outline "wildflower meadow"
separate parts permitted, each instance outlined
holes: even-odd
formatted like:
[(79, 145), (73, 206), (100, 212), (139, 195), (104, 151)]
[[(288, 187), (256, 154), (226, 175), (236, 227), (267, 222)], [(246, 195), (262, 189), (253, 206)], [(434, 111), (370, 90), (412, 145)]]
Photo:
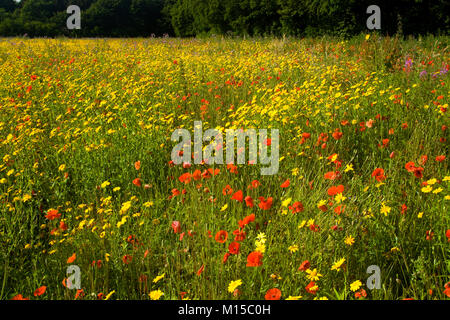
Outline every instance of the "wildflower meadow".
[[(375, 32), (346, 39), (328, 36), (312, 38), (266, 37), (152, 38), (92, 39), (0, 38), (0, 299), (139, 300), (238, 300), (289, 299), (293, 300), (332, 299), (358, 300), (445, 299), (450, 298), (450, 247), (449, 95), (449, 36), (411, 38), (380, 36)], [(228, 144), (226, 130), (237, 131), (267, 129), (267, 136), (257, 140), (256, 161), (250, 161), (249, 137), (246, 144)], [(203, 138), (195, 153), (194, 122), (201, 122), (203, 134), (209, 129), (223, 134), (223, 141)], [(232, 154), (246, 160), (238, 164), (224, 156), (223, 164), (193, 159), (207, 151), (213, 154)], [(271, 156), (278, 151), (276, 172), (261, 174), (270, 164), (260, 162), (262, 145)], [(171, 138), (176, 129), (185, 129), (192, 136), (173, 152), (178, 142)], [(183, 156), (188, 149), (192, 151), (178, 165), (171, 155)], [(279, 131), (275, 151), (272, 134)]]

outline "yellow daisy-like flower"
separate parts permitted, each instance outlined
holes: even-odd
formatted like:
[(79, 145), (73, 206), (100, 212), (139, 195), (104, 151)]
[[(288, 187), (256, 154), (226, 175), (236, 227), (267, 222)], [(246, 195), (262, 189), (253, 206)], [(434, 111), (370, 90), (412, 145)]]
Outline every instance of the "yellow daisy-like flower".
[(344, 194), (340, 193), (336, 195), (335, 198), (336, 203), (338, 204), (346, 200), (347, 198), (342, 195)]
[(346, 243), (344, 244), (350, 245), (350, 246), (354, 244), (355, 240), (351, 235), (349, 236), (347, 236), (344, 241)]
[(380, 210), (380, 213), (384, 214), (386, 217), (388, 212), (389, 213), (391, 211), (391, 207), (385, 205), (383, 201), (382, 206)]
[(331, 270), (334, 270), (339, 271), (342, 266), (346, 260), (347, 259), (343, 258), (334, 263), (332, 267), (331, 266)]
[(434, 189), (429, 185), (426, 186), (421, 188), (421, 191), (424, 193), (428, 193), (432, 191)]
[(66, 165), (65, 164), (61, 164), (58, 169), (60, 171), (64, 171), (66, 167)]
[(159, 300), (164, 293), (160, 290), (154, 290), (149, 293), (149, 296), (152, 301), (153, 300)]
[(153, 283), (156, 283), (160, 280), (164, 278), (165, 274), (164, 272), (162, 275), (159, 275), (153, 279)]
[(303, 297), (301, 296), (289, 296), (289, 297), (285, 299), (287, 300), (299, 300)]
[(103, 189), (107, 187), (109, 184), (110, 186), (110, 182), (109, 181), (105, 181), (101, 184), (101, 188)]
[(241, 283), (243, 283), (241, 279), (239, 279), (234, 281), (233, 282), (232, 280), (228, 286), (228, 291), (229, 293), (233, 293), (237, 288), (239, 286), (243, 284)]
[(292, 253), (296, 252), (299, 249), (297, 245), (292, 245), (290, 246), (289, 246), (288, 250)]
[(354, 281), (354, 282), (350, 284), (350, 290), (354, 292), (355, 292), (362, 286), (362, 282), (359, 280), (358, 280)]
[(306, 276), (309, 280), (314, 281), (318, 281), (323, 275), (318, 272), (317, 269), (312, 270), (308, 269), (307, 268), (306, 272), (308, 275)]

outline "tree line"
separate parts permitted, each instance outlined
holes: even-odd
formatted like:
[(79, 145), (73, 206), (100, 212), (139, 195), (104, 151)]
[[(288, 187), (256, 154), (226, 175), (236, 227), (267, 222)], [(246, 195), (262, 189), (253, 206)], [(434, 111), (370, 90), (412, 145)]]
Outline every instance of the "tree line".
[[(430, 34), (448, 34), (450, 27), (450, 2), (446, 0), (319, 0), (20, 0), (0, 0), (0, 36), (21, 36), (26, 34), (31, 37), (44, 36), (50, 37), (61, 36), (88, 37), (136, 37), (161, 36), (165, 34), (183, 37), (216, 35), (253, 36), (283, 35), (292, 36), (308, 36), (327, 35), (348, 36), (367, 31), (366, 21), (370, 14), (366, 13), (367, 6), (377, 4), (381, 10), (381, 33), (386, 34), (401, 33), (407, 35)], [(69, 5), (78, 5), (81, 10), (81, 30), (69, 30), (65, 24), (69, 14), (65, 11)]]

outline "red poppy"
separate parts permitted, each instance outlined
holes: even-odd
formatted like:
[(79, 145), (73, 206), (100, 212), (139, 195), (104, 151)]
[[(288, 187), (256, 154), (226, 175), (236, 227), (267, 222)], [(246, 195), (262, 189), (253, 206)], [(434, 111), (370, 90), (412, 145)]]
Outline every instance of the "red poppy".
[(199, 276), (203, 273), (205, 267), (203, 264), (196, 273), (198, 277)]
[(272, 288), (267, 291), (265, 296), (265, 300), (280, 300), (281, 298), (281, 292), (280, 290), (276, 288)]
[(254, 221), (255, 219), (255, 214), (250, 214), (252, 215), (246, 216), (243, 220), (239, 220), (239, 227), (241, 228), (245, 227), (245, 225), (249, 224), (249, 223)]
[(20, 294), (18, 294), (11, 299), (12, 300), (29, 300), (29, 298), (25, 298)]
[(62, 215), (57, 211), (59, 210), (53, 209), (49, 210), (48, 210), (46, 215), (45, 217), (50, 220), (53, 220), (60, 217)]
[(130, 255), (124, 255), (122, 259), (123, 263), (125, 264), (129, 264), (132, 260), (132, 256)]
[(223, 230), (221, 230), (217, 232), (215, 236), (215, 240), (220, 243), (222, 243), (226, 242), (226, 241), (228, 237), (228, 235), (227, 231)]
[(409, 172), (414, 172), (415, 166), (414, 162), (410, 162), (412, 161), (409, 162), (405, 164), (405, 169)]
[(282, 188), (286, 188), (289, 187), (290, 183), (290, 180), (288, 179), (282, 183), (280, 187)]
[(233, 231), (233, 235), (235, 235), (235, 241), (241, 241), (245, 240), (246, 235), (245, 231), (241, 231), (240, 229), (235, 229), (237, 230)]
[(386, 179), (386, 177), (384, 175), (384, 170), (381, 168), (376, 168), (372, 173), (372, 177), (376, 177), (374, 178), (379, 182), (380, 182)]
[(197, 181), (201, 179), (201, 171), (197, 169), (197, 170), (194, 171), (192, 175), (193, 179)]
[(46, 290), (47, 287), (46, 286), (42, 286), (38, 288), (34, 291), (34, 296), (40, 296), (44, 294)]
[(367, 292), (362, 288), (357, 292), (355, 294), (355, 298), (360, 299), (366, 297), (367, 297)]
[(134, 179), (132, 183), (137, 186), (140, 187), (141, 187), (142, 183), (141, 184), (141, 179), (139, 178), (135, 178), (137, 179)]
[(446, 155), (440, 155), (436, 157), (435, 160), (439, 162), (440, 162), (444, 161), (446, 157), (444, 156)]
[(336, 186), (332, 186), (328, 189), (327, 193), (329, 194), (327, 195), (333, 196), (337, 194), (345, 192), (344, 191), (344, 187), (343, 185), (340, 185)]
[(338, 171), (331, 171), (326, 173), (325, 172), (324, 179), (328, 180), (332, 180), (339, 179), (340, 177), (340, 172)]
[(222, 263), (226, 263), (226, 262), (231, 254), (228, 252), (227, 251), (224, 255), (223, 260), (222, 258)]
[(222, 193), (224, 195), (230, 195), (233, 191), (230, 185), (227, 185), (223, 188)]
[(303, 204), (301, 202), (297, 201), (298, 202), (294, 202), (292, 206), (289, 206), (289, 208), (292, 212), (292, 214), (299, 213), (297, 212), (302, 212), (304, 209)]
[(245, 200), (247, 207), (248, 207), (252, 208), (254, 205), (253, 200), (250, 196), (246, 196), (244, 200)]
[(72, 253), (74, 254), (70, 256), (67, 260), (67, 262), (68, 264), (74, 262), (76, 258), (76, 253)]
[(257, 267), (262, 265), (263, 264), (262, 259), (263, 259), (263, 255), (260, 252), (256, 251), (252, 251), (247, 257), (247, 267)]
[(306, 261), (303, 261), (298, 269), (300, 271), (305, 271), (310, 268), (310, 262), (308, 260), (304, 260)]
[(450, 229), (447, 229), (446, 234), (446, 238), (447, 236), (448, 241), (450, 241)]
[(237, 242), (233, 242), (229, 245), (228, 249), (231, 254), (238, 254), (239, 252), (240, 244)]
[(191, 180), (192, 177), (190, 173), (188, 172), (187, 172), (183, 174), (179, 177), (179, 181), (182, 183), (188, 184)]
[(173, 229), (174, 233), (178, 233), (181, 232), (181, 228), (180, 223), (179, 221), (173, 221), (171, 225), (171, 226)]
[(342, 138), (343, 134), (343, 133), (338, 130), (340, 129), (336, 129), (333, 133), (332, 135), (335, 140), (338, 140)]
[(407, 208), (406, 204), (402, 204), (401, 209), (401, 213), (402, 215), (405, 214), (408, 207)]
[(415, 167), (413, 172), (414, 172), (415, 177), (418, 178), (422, 178), (423, 176), (423, 174), (424, 168), (420, 167)]
[(244, 201), (243, 200), (243, 194), (242, 190), (239, 190), (235, 193), (234, 193), (231, 199), (236, 200), (240, 202)]
[(264, 210), (268, 210), (270, 209), (272, 205), (273, 199), (272, 197), (267, 198), (267, 200), (263, 197), (259, 197), (260, 203), (258, 205), (260, 209)]

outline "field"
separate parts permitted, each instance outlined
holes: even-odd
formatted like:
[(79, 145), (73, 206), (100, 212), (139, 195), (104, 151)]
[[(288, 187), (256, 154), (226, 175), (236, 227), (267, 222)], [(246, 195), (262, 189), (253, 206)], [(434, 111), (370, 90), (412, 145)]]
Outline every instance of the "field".
[[(397, 299), (448, 299), (450, 292), (450, 177), (448, 165), (449, 127), (448, 105), (450, 90), (449, 71), (449, 37), (399, 38), (371, 34), (346, 40), (334, 38), (300, 39), (281, 38), (239, 39), (210, 38), (204, 39), (151, 38), (147, 39), (0, 39), (0, 299)], [(203, 129), (279, 129), (279, 171), (273, 175), (260, 175), (261, 164), (173, 164), (170, 154), (177, 142), (170, 140), (175, 129), (184, 128), (192, 133), (194, 121), (202, 121)]]

